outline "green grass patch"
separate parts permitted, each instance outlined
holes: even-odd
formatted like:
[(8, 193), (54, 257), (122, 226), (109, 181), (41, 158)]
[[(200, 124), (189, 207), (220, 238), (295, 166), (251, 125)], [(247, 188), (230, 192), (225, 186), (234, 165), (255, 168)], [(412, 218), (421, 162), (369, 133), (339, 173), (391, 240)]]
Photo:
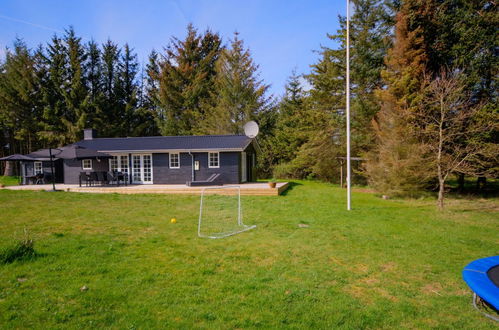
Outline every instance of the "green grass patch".
[[(383, 200), (367, 192), (353, 192), (353, 211), (346, 211), (345, 190), (329, 184), (299, 181), (283, 196), (243, 196), (243, 219), (246, 225), (257, 224), (257, 229), (219, 240), (197, 238), (199, 197), (178, 195), (134, 195), (59, 193), (0, 190), (0, 250), (8, 247), (21, 228), (27, 228), (36, 240), (36, 251), (44, 257), (0, 265), (0, 325), (7, 328), (293, 328), (459, 328), (490, 329), (494, 324), (471, 307), (471, 293), (461, 278), (462, 267), (474, 259), (499, 254), (499, 223), (497, 199), (450, 199), (445, 213), (436, 212), (434, 200)], [(169, 223), (174, 216), (177, 224)]]
[(0, 185), (7, 186), (18, 185), (19, 183), (19, 177), (15, 176), (0, 176)]
[(11, 246), (9, 246), (0, 251), (0, 264), (5, 264), (23, 260), (30, 259), (36, 256), (34, 248), (34, 240), (30, 237), (26, 231), (24, 237)]

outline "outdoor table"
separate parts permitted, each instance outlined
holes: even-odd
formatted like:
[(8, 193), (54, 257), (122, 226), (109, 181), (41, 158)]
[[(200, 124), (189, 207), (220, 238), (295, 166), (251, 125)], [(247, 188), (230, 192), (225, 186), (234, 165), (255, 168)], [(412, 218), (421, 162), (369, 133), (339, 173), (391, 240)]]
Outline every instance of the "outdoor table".
[(31, 181), (33, 183), (31, 184), (36, 184), (37, 176), (35, 175), (33, 176), (27, 176), (25, 177), (27, 181), (26, 182), (27, 185), (29, 185)]
[(118, 172), (116, 174), (116, 179), (118, 187), (120, 183), (120, 179), (125, 185), (126, 187), (127, 183), (126, 176), (127, 175), (126, 173)]

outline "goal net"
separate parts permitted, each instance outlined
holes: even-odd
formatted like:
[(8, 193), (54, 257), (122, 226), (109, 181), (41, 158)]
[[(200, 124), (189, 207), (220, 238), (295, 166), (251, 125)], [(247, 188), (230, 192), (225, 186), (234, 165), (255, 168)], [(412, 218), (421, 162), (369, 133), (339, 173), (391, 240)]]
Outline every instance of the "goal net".
[(239, 186), (223, 186), (221, 187), (211, 187), (203, 188), (201, 192), (200, 208), (198, 226), (198, 236), (206, 238), (222, 238), (240, 233), (255, 228), (257, 225), (249, 226), (243, 224), (242, 214), (240, 188)]

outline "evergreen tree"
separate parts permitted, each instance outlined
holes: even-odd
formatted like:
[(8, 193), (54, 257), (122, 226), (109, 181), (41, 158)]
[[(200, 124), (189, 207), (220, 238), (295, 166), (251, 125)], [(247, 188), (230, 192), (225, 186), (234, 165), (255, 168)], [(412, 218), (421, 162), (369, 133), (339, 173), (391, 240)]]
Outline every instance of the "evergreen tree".
[(102, 71), (101, 52), (97, 43), (92, 40), (86, 46), (87, 60), (84, 66), (85, 78), (88, 92), (90, 99), (90, 103), (87, 109), (87, 119), (88, 127), (97, 127), (96, 119), (97, 120), (98, 105), (102, 103)]
[(165, 56), (160, 62), (160, 71), (157, 77), (159, 85), (157, 99), (159, 115), (157, 116), (159, 129), (163, 135), (188, 135), (196, 131), (198, 123), (204, 119), (205, 111), (213, 89), (213, 81), (216, 74), (215, 69), (215, 64), (222, 48), (219, 35), (208, 30), (202, 35), (198, 34), (195, 28), (189, 23), (185, 40), (173, 38), (166, 50)]
[[(352, 100), (351, 104), (353, 147), (355, 154), (361, 154), (372, 147), (374, 139), (370, 123), (379, 110), (379, 106), (375, 94), (376, 90), (385, 86), (380, 72), (385, 69), (384, 59), (391, 45), (394, 20), (394, 13), (399, 5), (396, 1), (378, 0), (362, 0), (354, 2), (354, 13), (351, 18), (351, 78), (352, 86), (351, 90)], [(342, 23), (346, 24), (342, 18)]]
[[(269, 86), (264, 84), (258, 77), (258, 66), (254, 64), (249, 50), (245, 49), (243, 41), (238, 38), (238, 33), (236, 32), (229, 48), (223, 50), (216, 64), (216, 76), (214, 84), (214, 89), (211, 96), (207, 102), (205, 117), (201, 122), (199, 128), (194, 131), (203, 134), (243, 134), (243, 125), (248, 121), (257, 119), (258, 114), (268, 110), (270, 100), (266, 95)], [(213, 106), (209, 103), (214, 102)]]
[(42, 119), (43, 128), (38, 133), (40, 137), (46, 144), (54, 146), (57, 145), (63, 145), (68, 140), (65, 135), (66, 129), (62, 122), (62, 118), (65, 114), (65, 109), (64, 98), (61, 90), (66, 83), (66, 76), (65, 72), (67, 65), (66, 48), (62, 39), (54, 35), (45, 52), (39, 52), (40, 59), (40, 65), (47, 67), (47, 77), (46, 84), (42, 86), (42, 92), (44, 96), (44, 109)]
[(370, 184), (381, 192), (388, 194), (399, 194), (416, 191), (426, 184), (428, 177), (428, 168), (422, 165), (427, 163), (427, 152), (416, 136), (418, 129), (417, 123), (412, 120), (421, 101), (423, 78), (427, 72), (430, 49), (430, 41), (424, 36), (428, 34), (425, 29), (431, 26), (428, 21), (428, 13), (435, 9), (433, 1), (428, 1), (423, 4), (416, 0), (408, 0), (403, 5), (396, 18), (395, 35), (394, 43), (387, 56), (387, 69), (382, 72), (387, 87), (377, 91), (381, 104), (381, 108), (374, 126), (377, 137), (377, 145), (368, 156), (366, 168)]
[(65, 127), (66, 143), (71, 142), (75, 142), (82, 137), (82, 130), (85, 128), (87, 119), (87, 109), (89, 105), (90, 98), (89, 98), (85, 80), (84, 70), (84, 66), (87, 56), (85, 49), (81, 42), (81, 38), (77, 37), (73, 28), (66, 31), (64, 42), (66, 46), (67, 67), (65, 71), (65, 78), (63, 86), (61, 90), (65, 106), (65, 112), (61, 119)]
[(38, 146), (36, 132), (39, 130), (38, 123), (34, 118), (39, 118), (41, 110), (39, 97), (37, 78), (35, 70), (35, 58), (22, 40), (16, 39), (14, 43), (13, 51), (7, 50), (5, 62), (0, 67), (0, 125), (2, 128), (3, 137), (6, 143), (2, 144), (2, 149), (8, 142), (10, 147), (10, 152), (29, 152)]
[[(340, 45), (335, 49), (323, 47), (320, 52), (320, 60), (311, 66), (312, 70), (307, 78), (312, 87), (306, 103), (307, 110), (302, 113), (303, 124), (299, 132), (303, 144), (295, 159), (287, 166), (285, 171), (294, 176), (304, 177), (310, 175), (329, 180), (336, 180), (339, 176), (339, 165), (337, 158), (345, 155), (345, 133), (346, 38), (346, 17), (339, 17), (340, 27), (337, 34), (327, 36)], [(369, 149), (372, 144), (371, 129), (367, 126), (379, 108), (374, 94), (375, 89), (382, 86), (381, 71), (384, 67), (383, 59), (390, 44), (393, 10), (396, 6), (395, 1), (365, 0), (352, 1), (354, 12), (351, 18), (351, 92), (352, 150), (354, 155)]]
[(301, 86), (300, 80), (301, 76), (297, 75), (294, 70), (285, 87), (285, 94), (278, 106), (278, 116), (275, 131), (275, 137), (272, 141), (275, 161), (284, 162), (286, 163), (294, 159), (299, 149), (306, 141), (307, 136), (304, 132), (303, 128), (307, 126), (306, 121), (307, 116), (306, 111), (306, 95)]
[(119, 63), (120, 51), (117, 44), (114, 43), (109, 39), (102, 47), (102, 97), (98, 106), (98, 118), (99, 126), (102, 136), (115, 137), (120, 135), (121, 128), (119, 127), (120, 115), (118, 98), (116, 82), (118, 81)]
[(138, 106), (138, 86), (136, 78), (138, 71), (138, 66), (137, 55), (133, 53), (128, 44), (125, 44), (118, 66), (118, 71), (115, 84), (119, 121), (120, 130), (118, 134), (122, 136), (131, 136), (134, 132), (134, 127), (136, 124), (136, 110)]
[(157, 123), (161, 123), (165, 118), (157, 118), (162, 114), (158, 109), (157, 103), (159, 67), (158, 60), (158, 53), (153, 50), (149, 56), (147, 65), (142, 68), (140, 82), (139, 105), (136, 112), (136, 121), (133, 135), (140, 136), (154, 136), (159, 134)]

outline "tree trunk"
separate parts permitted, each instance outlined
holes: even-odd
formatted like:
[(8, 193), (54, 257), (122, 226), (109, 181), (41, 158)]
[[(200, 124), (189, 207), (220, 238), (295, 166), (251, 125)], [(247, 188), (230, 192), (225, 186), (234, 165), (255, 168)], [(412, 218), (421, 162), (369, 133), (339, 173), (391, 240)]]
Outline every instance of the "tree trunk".
[(479, 191), (483, 191), (486, 185), (486, 177), (478, 177), (477, 182), (477, 188)]
[(465, 175), (463, 173), (459, 173), (458, 176), (458, 191), (462, 193), (464, 190), (465, 179)]
[(15, 171), (14, 163), (12, 161), (9, 161), (5, 162), (4, 176), (14, 176), (14, 169)]
[(441, 212), (444, 208), (444, 197), (445, 181), (446, 175), (444, 175), (442, 168), (442, 162), (443, 140), (443, 132), (444, 114), (443, 101), (441, 98), (440, 103), (440, 111), (439, 134), (439, 138), (437, 158), (437, 170), (439, 185), (438, 199), (437, 202), (438, 208)]
[(439, 186), (438, 199), (437, 201), (439, 210), (443, 210), (444, 208), (444, 196), (445, 184), (445, 180), (439, 176)]

